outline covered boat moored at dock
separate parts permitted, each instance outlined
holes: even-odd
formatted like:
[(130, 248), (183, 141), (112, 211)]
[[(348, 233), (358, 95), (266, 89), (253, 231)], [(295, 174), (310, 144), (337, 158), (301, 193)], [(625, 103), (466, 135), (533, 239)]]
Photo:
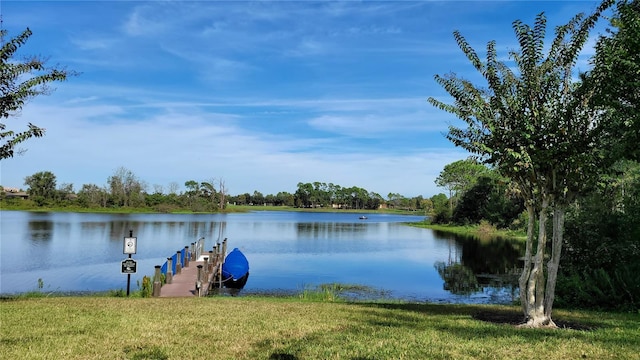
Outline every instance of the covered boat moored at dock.
[(221, 287), (221, 285), (227, 288), (242, 289), (245, 285), (249, 276), (249, 264), (247, 259), (243, 253), (238, 248), (234, 248), (226, 257), (222, 265), (221, 278), (219, 277), (212, 284), (213, 287)]

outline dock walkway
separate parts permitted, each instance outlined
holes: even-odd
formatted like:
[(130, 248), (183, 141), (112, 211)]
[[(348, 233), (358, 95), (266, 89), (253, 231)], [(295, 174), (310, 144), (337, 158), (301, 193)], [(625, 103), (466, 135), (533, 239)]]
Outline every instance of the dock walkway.
[[(226, 251), (226, 238), (222, 244), (217, 244), (212, 251), (205, 253), (202, 251), (195, 251), (190, 254), (193, 258), (189, 261), (185, 261), (185, 266), (180, 268), (176, 274), (165, 273), (166, 283), (158, 285), (158, 291), (154, 288), (154, 297), (193, 297), (206, 296), (215, 280), (219, 278)], [(156, 266), (156, 278), (160, 278), (160, 266)], [(159, 283), (159, 280), (154, 280), (154, 287)]]
[[(200, 295), (196, 290), (196, 285), (198, 274), (198, 265), (204, 266), (204, 261), (198, 261), (194, 262), (191, 262), (189, 266), (182, 269), (180, 274), (173, 275), (172, 282), (163, 285), (160, 293), (160, 297), (191, 297)], [(206, 284), (202, 284), (208, 289), (208, 278)]]

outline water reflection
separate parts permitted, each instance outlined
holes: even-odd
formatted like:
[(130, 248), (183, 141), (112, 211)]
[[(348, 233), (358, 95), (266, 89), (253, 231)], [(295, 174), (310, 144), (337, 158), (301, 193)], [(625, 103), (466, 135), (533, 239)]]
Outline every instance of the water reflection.
[(451, 253), (447, 261), (436, 262), (435, 267), (444, 281), (444, 288), (455, 294), (466, 295), (483, 291), (491, 292), (499, 289), (508, 293), (513, 301), (517, 298), (518, 280), (521, 270), (521, 265), (518, 260), (524, 252), (525, 243), (497, 237), (488, 237), (482, 238), (470, 236), (463, 236), (437, 231), (433, 231), (438, 237), (455, 242), (459, 247), (459, 252)]
[(367, 228), (367, 224), (361, 223), (297, 223), (297, 229), (298, 235), (302, 237), (322, 238), (335, 237), (344, 237), (344, 235), (351, 237), (360, 233), (364, 233)]
[(30, 240), (38, 242), (46, 242), (51, 240), (52, 231), (54, 226), (52, 222), (48, 221), (34, 221), (28, 223), (28, 232)]
[(458, 263), (447, 263), (440, 261), (435, 263), (435, 267), (440, 275), (444, 282), (443, 288), (456, 295), (469, 295), (482, 290), (482, 288), (478, 282), (476, 275), (470, 268)]
[(461, 302), (496, 302), (509, 301), (517, 291), (518, 259), (523, 252), (522, 245), (503, 239), (478, 240), (407, 226), (400, 223), (423, 220), (421, 216), (407, 216), (371, 214), (366, 221), (358, 220), (358, 214), (326, 213), (262, 212), (243, 214), (100, 214), (39, 213), (2, 211), (0, 231), (0, 294), (35, 290), (39, 277), (53, 291), (89, 291), (121, 289), (126, 280), (120, 272), (120, 263), (124, 258), (122, 240), (131, 230), (138, 239), (138, 253), (133, 256), (138, 263), (138, 273), (132, 275), (132, 285), (154, 272), (154, 265), (161, 265), (172, 255), (200, 237), (205, 237), (205, 250), (211, 250), (222, 238), (229, 238), (230, 248), (239, 247), (251, 263), (251, 277), (242, 292), (298, 291), (325, 283), (357, 284), (382, 290), (387, 296), (407, 300)]

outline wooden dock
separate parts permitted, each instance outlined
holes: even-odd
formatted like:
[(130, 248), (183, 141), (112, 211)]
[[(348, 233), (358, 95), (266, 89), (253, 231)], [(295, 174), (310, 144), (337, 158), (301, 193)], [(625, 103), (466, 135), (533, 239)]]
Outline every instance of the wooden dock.
[[(198, 276), (198, 264), (202, 269), (204, 266), (204, 261), (197, 261), (195, 262), (191, 262), (189, 267), (186, 267), (182, 269), (180, 274), (173, 275), (171, 283), (166, 283), (162, 286), (159, 297), (186, 297), (201, 296), (196, 288), (196, 284)], [(205, 286), (208, 288), (209, 281), (207, 280)]]
[(193, 297), (206, 296), (217, 278), (219, 279), (226, 252), (226, 238), (223, 243), (215, 245), (213, 250), (206, 253), (202, 250), (202, 244), (191, 243), (192, 248), (188, 255), (188, 260), (184, 261), (184, 267), (180, 266), (176, 266), (176, 274), (172, 273), (171, 258), (168, 258), (169, 264), (168, 269), (163, 282), (160, 270), (161, 266), (156, 266), (156, 273), (154, 277), (154, 284), (153, 297)]

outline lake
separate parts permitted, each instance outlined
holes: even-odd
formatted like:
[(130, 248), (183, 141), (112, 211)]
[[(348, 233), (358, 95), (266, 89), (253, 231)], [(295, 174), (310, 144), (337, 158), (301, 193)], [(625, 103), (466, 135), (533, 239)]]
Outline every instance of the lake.
[(378, 296), (401, 300), (458, 303), (508, 303), (517, 298), (517, 275), (523, 250), (520, 243), (502, 239), (472, 239), (409, 226), (403, 223), (422, 221), (425, 217), (384, 214), (366, 214), (367, 220), (361, 220), (358, 213), (332, 213), (268, 211), (225, 214), (121, 214), (43, 213), (12, 211), (0, 211), (0, 294), (10, 294), (37, 290), (40, 282), (45, 292), (78, 292), (126, 289), (127, 275), (121, 273), (121, 262), (128, 256), (123, 254), (123, 239), (131, 231), (138, 240), (137, 253), (132, 256), (137, 262), (137, 272), (131, 275), (131, 291), (137, 290), (143, 276), (153, 276), (155, 265), (162, 265), (170, 256), (201, 237), (205, 237), (205, 250), (209, 252), (218, 241), (228, 237), (228, 251), (237, 247), (247, 256), (250, 264), (250, 278), (240, 294), (267, 293), (295, 293), (327, 283), (357, 284), (373, 288)]

